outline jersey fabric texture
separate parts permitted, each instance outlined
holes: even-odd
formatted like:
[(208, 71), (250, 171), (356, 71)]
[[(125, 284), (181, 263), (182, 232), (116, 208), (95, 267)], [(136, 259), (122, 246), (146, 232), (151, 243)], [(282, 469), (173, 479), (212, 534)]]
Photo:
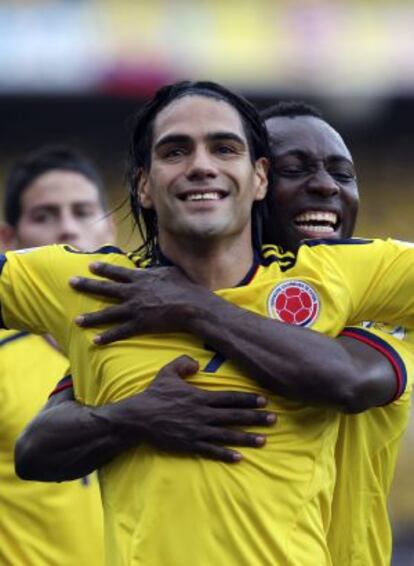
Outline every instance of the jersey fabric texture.
[(103, 566), (103, 523), (98, 481), (95, 474), (81, 480), (58, 484), (19, 480), (14, 471), (14, 447), (16, 439), (25, 426), (37, 413), (45, 403), (51, 386), (67, 369), (68, 361), (46, 338), (24, 332), (0, 331), (0, 421), (1, 425), (0, 444), (0, 565), (5, 566), (78, 566), (84, 564), (90, 566)]
[[(268, 440), (265, 449), (242, 449), (244, 461), (234, 466), (194, 458), (168, 455), (144, 445), (129, 450), (101, 469), (100, 476), (104, 506), (107, 561), (111, 566), (144, 564), (177, 566), (190, 563), (207, 566), (215, 563), (242, 566), (332, 564), (326, 541), (335, 477), (334, 451), (339, 427), (339, 414), (333, 410), (311, 407), (271, 395), (268, 409), (278, 414), (278, 425), (272, 430), (262, 429)], [(234, 389), (264, 393), (230, 361), (221, 360), (194, 337), (183, 334), (147, 335), (102, 347), (93, 344), (95, 329), (80, 329), (72, 321), (77, 314), (97, 310), (107, 305), (103, 300), (77, 293), (68, 286), (69, 276), (89, 275), (88, 263), (99, 260), (128, 267), (134, 266), (132, 259), (113, 250), (94, 254), (75, 253), (64, 246), (53, 246), (24, 253), (8, 253), (0, 279), (0, 293), (3, 320), (6, 326), (43, 333), (48, 329), (70, 358), (76, 397), (86, 404), (101, 404), (122, 399), (145, 389), (159, 369), (179, 355), (186, 354), (198, 360), (202, 369), (190, 381), (198, 386), (214, 390)], [(295, 322), (334, 337), (346, 326), (365, 320), (384, 320), (413, 327), (414, 321), (414, 247), (393, 241), (351, 241), (337, 245), (304, 245), (288, 265), (280, 263), (272, 249), (267, 249), (263, 261), (248, 285), (216, 291), (223, 298), (257, 313), (284, 321), (295, 315)]]
[(398, 399), (385, 406), (374, 408), (357, 415), (341, 415), (339, 431), (335, 454), (337, 466), (337, 475), (332, 506), (332, 519), (328, 535), (328, 541), (333, 563), (343, 566), (387, 566), (391, 563), (392, 537), (387, 505), (387, 500), (391, 486), (402, 436), (408, 424), (410, 412), (412, 384), (414, 372), (414, 337), (412, 332), (402, 328), (373, 323), (365, 323), (363, 327), (346, 328), (343, 334), (362, 341), (383, 352), (398, 353), (404, 363), (407, 373), (406, 385), (397, 386), (397, 394), (402, 391)]

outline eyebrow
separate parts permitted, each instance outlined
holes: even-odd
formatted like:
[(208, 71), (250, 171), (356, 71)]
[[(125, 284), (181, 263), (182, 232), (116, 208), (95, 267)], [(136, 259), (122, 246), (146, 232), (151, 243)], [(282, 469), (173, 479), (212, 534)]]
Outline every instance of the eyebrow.
[[(156, 150), (163, 146), (176, 143), (180, 144), (187, 144), (192, 142), (192, 138), (190, 136), (183, 134), (170, 134), (165, 136), (160, 139), (155, 143), (154, 150)], [(231, 140), (236, 142), (246, 148), (246, 141), (242, 137), (237, 134), (233, 132), (223, 131), (214, 132), (207, 134), (206, 138), (210, 141)]]
[[(274, 157), (277, 159), (288, 156), (293, 156), (297, 157), (301, 159), (307, 159), (309, 156), (309, 154), (299, 149), (292, 149)], [(346, 157), (342, 155), (333, 154), (327, 156), (326, 160), (333, 161), (341, 161), (345, 162), (349, 164), (353, 167), (355, 167), (353, 161)]]
[[(39, 204), (32, 207), (30, 209), (31, 212), (35, 211), (44, 210), (55, 210), (60, 208), (62, 204), (54, 203), (46, 203), (44, 204)], [(69, 204), (72, 206), (84, 205), (93, 206), (96, 204), (95, 201), (89, 201), (83, 200), (85, 201), (75, 201)]]

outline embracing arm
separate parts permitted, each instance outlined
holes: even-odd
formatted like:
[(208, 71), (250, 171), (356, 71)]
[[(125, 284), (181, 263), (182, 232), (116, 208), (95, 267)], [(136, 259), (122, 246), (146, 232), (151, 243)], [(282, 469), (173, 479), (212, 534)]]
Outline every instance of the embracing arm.
[(238, 392), (215, 392), (202, 390), (187, 383), (184, 378), (196, 372), (199, 364), (183, 355), (161, 369), (151, 384), (144, 392), (113, 404), (94, 407), (82, 405), (73, 398), (73, 388), (66, 389), (52, 396), (37, 417), (27, 426), (16, 443), (15, 454), (16, 472), (21, 478), (40, 481), (65, 481), (81, 477), (104, 465), (122, 452), (144, 441), (162, 450), (197, 455), (230, 463), (240, 461), (241, 454), (224, 446), (247, 446), (260, 448), (265, 442), (265, 435), (235, 430), (233, 426), (268, 426), (274, 424), (276, 418), (273, 413), (255, 410), (266, 405), (266, 399), (254, 394)]
[(344, 412), (358, 412), (390, 401), (396, 392), (396, 378), (391, 364), (381, 353), (370, 346), (351, 338), (332, 339), (314, 331), (282, 323), (252, 313), (222, 299), (205, 288), (193, 283), (177, 268), (159, 268), (152, 270), (130, 270), (106, 264), (93, 264), (93, 273), (109, 278), (113, 281), (92, 280), (83, 278), (74, 280), (72, 284), (77, 290), (105, 295), (119, 300), (121, 304), (110, 307), (101, 312), (83, 315), (78, 321), (83, 327), (120, 323), (97, 337), (97, 343), (103, 344), (141, 333), (183, 331), (196, 335), (225, 357), (235, 361), (249, 375), (267, 389), (285, 397), (310, 403), (321, 403), (333, 406)]
[(392, 366), (386, 357), (374, 348), (355, 339), (344, 336), (333, 339), (311, 330), (278, 322), (244, 310), (215, 296), (209, 304), (204, 302), (202, 315), (197, 313), (186, 319), (188, 331), (199, 336), (215, 349), (230, 359), (237, 361), (247, 373), (267, 389), (287, 398), (313, 403), (331, 405), (346, 413), (356, 413), (388, 402), (394, 397), (396, 389), (396, 376)]

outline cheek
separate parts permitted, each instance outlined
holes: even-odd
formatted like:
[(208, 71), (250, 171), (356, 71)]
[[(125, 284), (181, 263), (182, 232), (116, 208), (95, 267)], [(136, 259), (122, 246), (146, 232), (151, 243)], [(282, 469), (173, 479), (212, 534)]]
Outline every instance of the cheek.
[(355, 188), (349, 188), (344, 190), (343, 195), (343, 199), (346, 207), (346, 211), (348, 215), (350, 220), (354, 221), (354, 218), (357, 214), (359, 206), (359, 199), (358, 190)]
[(277, 183), (275, 188), (273, 190), (274, 202), (277, 207), (282, 208), (288, 208), (294, 205), (298, 197), (300, 187), (298, 187), (297, 183), (286, 180), (282, 180)]
[(54, 243), (56, 236), (55, 230), (51, 227), (47, 225), (40, 224), (34, 223), (26, 223), (20, 226), (17, 234), (19, 240), (24, 247), (29, 247), (42, 245), (46, 245)]

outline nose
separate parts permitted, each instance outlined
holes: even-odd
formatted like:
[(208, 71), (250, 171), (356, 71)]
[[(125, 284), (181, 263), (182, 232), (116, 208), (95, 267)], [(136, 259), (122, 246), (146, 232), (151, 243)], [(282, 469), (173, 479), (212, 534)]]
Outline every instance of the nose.
[(217, 169), (213, 157), (206, 148), (198, 148), (193, 154), (192, 158), (189, 163), (189, 166), (187, 172), (187, 178), (190, 180), (201, 180), (205, 178), (213, 178), (217, 176)]
[(71, 211), (62, 211), (59, 223), (59, 234), (58, 238), (61, 243), (75, 243), (80, 235), (80, 228), (79, 223)]
[(340, 188), (334, 178), (327, 172), (323, 166), (317, 169), (311, 176), (307, 184), (307, 190), (312, 193), (320, 195), (321, 197), (328, 198), (336, 195), (340, 193)]

